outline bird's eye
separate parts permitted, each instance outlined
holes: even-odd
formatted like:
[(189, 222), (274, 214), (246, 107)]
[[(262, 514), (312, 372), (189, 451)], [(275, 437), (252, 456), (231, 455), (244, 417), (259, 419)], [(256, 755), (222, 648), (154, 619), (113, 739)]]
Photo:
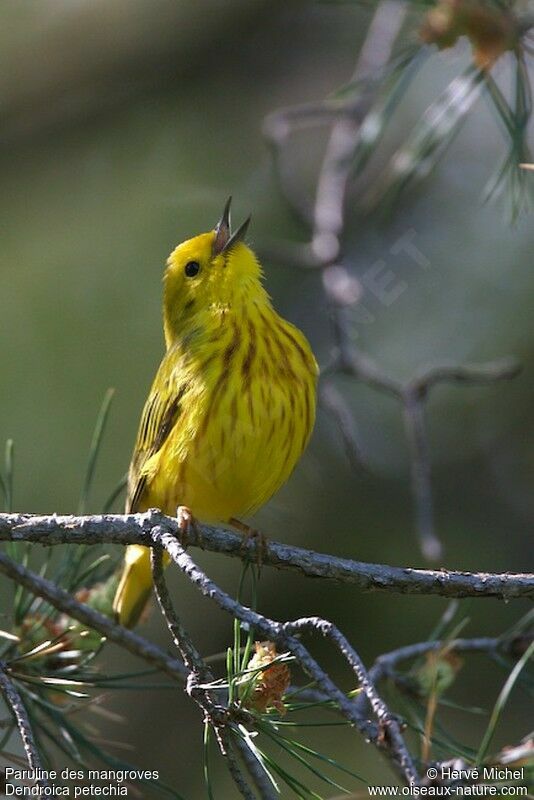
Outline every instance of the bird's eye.
[(200, 270), (200, 266), (198, 262), (194, 261), (189, 261), (185, 266), (185, 275), (188, 277), (194, 277), (198, 274)]

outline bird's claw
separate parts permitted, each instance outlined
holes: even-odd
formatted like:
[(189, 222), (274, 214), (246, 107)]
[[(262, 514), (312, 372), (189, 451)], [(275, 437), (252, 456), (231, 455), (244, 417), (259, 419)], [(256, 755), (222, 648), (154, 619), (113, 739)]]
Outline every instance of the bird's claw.
[(176, 511), (176, 515), (178, 526), (178, 536), (180, 543), (184, 549), (188, 546), (190, 539), (190, 534), (192, 530), (198, 539), (199, 537), (199, 529), (196, 521), (190, 509), (186, 506), (179, 506)]
[(241, 550), (243, 557), (248, 556), (250, 551), (252, 542), (254, 542), (254, 552), (256, 556), (256, 563), (259, 569), (261, 569), (265, 555), (267, 554), (267, 549), (268, 541), (264, 534), (258, 530), (236, 519), (230, 519), (232, 526), (239, 530), (243, 535)]
[(202, 530), (196, 518), (187, 506), (177, 506), (176, 516), (178, 524), (178, 539), (185, 550), (189, 544), (193, 543), (203, 549), (205, 549), (205, 542)]

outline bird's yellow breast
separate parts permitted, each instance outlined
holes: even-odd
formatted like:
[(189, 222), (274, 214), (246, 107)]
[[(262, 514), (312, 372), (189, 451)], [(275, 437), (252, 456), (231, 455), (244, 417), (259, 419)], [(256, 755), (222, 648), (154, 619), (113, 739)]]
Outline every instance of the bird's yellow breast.
[[(170, 255), (164, 277), (163, 315), (166, 350), (144, 408), (130, 467), (126, 510), (134, 512), (157, 506), (168, 514), (174, 514), (178, 506), (187, 506), (199, 521), (224, 522), (250, 513), (267, 501), (289, 476), (309, 439), (314, 424), (317, 365), (307, 341), (300, 331), (277, 315), (262, 284), (261, 265), (244, 241), (248, 220), (232, 233), (230, 227), (230, 200), (214, 230), (181, 243)], [(130, 627), (136, 624), (150, 595), (152, 582), (148, 548), (137, 545), (128, 546), (113, 606), (120, 622)]]
[(179, 398), (179, 408), (171, 430), (162, 447), (145, 463), (146, 485), (138, 508), (158, 507), (173, 515), (178, 505), (187, 505), (196, 517), (207, 522), (223, 521), (251, 513), (267, 501), (288, 478), (307, 443), (314, 423), (317, 366), (307, 341), (300, 331), (281, 318), (267, 305), (250, 308), (247, 314), (222, 314), (219, 325), (208, 331), (198, 331), (185, 345), (179, 342), (169, 350), (156, 377), (147, 407), (156, 393), (166, 391)]

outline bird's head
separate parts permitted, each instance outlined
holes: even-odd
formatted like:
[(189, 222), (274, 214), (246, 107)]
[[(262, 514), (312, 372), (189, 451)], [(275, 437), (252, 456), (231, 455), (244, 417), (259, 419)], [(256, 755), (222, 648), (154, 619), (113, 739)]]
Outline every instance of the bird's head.
[(164, 323), (166, 340), (168, 345), (191, 325), (196, 325), (201, 318), (209, 316), (215, 319), (234, 309), (241, 308), (245, 303), (265, 301), (267, 296), (261, 282), (262, 276), (261, 268), (254, 254), (244, 241), (250, 220), (250, 215), (241, 226), (232, 232), (230, 221), (230, 199), (229, 197), (219, 221), (213, 230), (185, 241), (176, 247), (169, 257), (164, 277), (165, 290), (164, 297)]

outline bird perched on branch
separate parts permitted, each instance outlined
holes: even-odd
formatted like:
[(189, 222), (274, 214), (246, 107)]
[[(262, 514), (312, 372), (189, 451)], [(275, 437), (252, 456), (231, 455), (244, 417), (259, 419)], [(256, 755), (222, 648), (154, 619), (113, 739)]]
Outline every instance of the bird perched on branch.
[[(171, 516), (184, 506), (199, 521), (228, 523), (252, 513), (265, 503), (287, 480), (308, 442), (315, 418), (317, 363), (303, 333), (276, 313), (263, 286), (261, 265), (244, 241), (250, 217), (232, 234), (230, 223), (230, 199), (215, 229), (180, 244), (170, 255), (164, 277), (163, 322), (166, 350), (145, 405), (130, 466), (126, 512), (131, 513), (157, 507)], [(148, 548), (136, 545), (128, 546), (113, 607), (121, 623), (129, 627), (136, 624), (151, 593), (152, 579)]]

